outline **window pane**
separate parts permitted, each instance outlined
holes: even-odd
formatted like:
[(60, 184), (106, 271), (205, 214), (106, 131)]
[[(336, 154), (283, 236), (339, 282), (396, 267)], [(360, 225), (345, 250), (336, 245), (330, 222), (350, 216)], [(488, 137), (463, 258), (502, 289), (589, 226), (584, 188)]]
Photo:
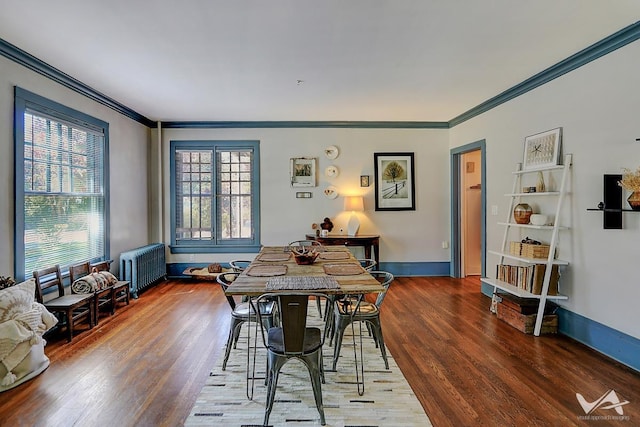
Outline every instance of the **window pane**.
[(24, 214), (23, 246), (19, 249), (24, 251), (24, 277), (29, 277), (34, 270), (57, 264), (64, 266), (86, 259), (106, 259), (105, 185), (103, 177), (105, 138), (91, 130), (71, 125), (48, 116), (31, 110), (22, 112), (24, 119), (23, 151), (24, 155), (24, 192), (22, 196), (24, 201)]
[[(203, 142), (178, 141), (172, 144), (175, 155), (173, 155), (174, 185), (172, 189), (172, 199), (175, 203), (174, 234), (174, 243), (188, 245), (190, 241), (198, 242), (199, 246), (207, 240), (211, 246), (231, 246), (240, 244), (255, 245), (256, 232), (253, 215), (253, 190), (259, 188), (253, 185), (253, 180), (257, 178), (252, 167), (254, 148), (232, 149), (224, 149), (234, 143), (213, 141)], [(255, 143), (250, 144), (257, 147)]]

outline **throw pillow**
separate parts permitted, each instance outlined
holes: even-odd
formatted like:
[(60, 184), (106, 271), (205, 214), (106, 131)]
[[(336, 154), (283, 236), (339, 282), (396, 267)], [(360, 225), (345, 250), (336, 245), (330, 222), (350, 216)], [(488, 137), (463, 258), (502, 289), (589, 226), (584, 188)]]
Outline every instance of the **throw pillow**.
[(14, 319), (17, 315), (30, 310), (35, 298), (35, 279), (32, 278), (28, 280), (8, 288), (0, 290), (0, 323)]

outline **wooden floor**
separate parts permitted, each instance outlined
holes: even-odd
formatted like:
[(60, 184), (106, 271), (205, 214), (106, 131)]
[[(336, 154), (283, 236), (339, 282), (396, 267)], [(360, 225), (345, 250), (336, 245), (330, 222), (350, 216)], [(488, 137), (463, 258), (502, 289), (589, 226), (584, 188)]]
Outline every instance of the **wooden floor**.
[[(499, 426), (640, 425), (640, 374), (615, 362), (563, 336), (532, 337), (521, 333), (496, 319), (488, 310), (489, 298), (480, 295), (478, 279), (422, 278), (397, 278), (384, 302), (382, 316), (386, 343), (435, 426)], [(145, 292), (128, 307), (118, 310), (114, 316), (101, 318), (100, 324), (92, 330), (80, 333), (69, 345), (63, 337), (51, 337), (46, 350), (52, 364), (42, 375), (12, 390), (0, 394), (0, 426), (178, 426), (184, 422), (213, 364), (222, 355), (228, 327), (229, 308), (218, 286), (210, 282), (168, 281)], [(580, 420), (585, 414), (578, 403), (575, 393), (580, 393), (589, 401), (595, 401), (609, 390), (614, 390), (620, 399), (630, 401), (623, 408), (627, 420)], [(599, 409), (592, 415), (617, 416), (613, 409)]]

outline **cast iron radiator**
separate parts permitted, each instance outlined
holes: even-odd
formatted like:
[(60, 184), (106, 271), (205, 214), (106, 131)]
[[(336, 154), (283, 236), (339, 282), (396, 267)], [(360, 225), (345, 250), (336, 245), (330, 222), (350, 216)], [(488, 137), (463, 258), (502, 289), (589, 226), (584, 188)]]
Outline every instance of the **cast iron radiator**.
[(165, 245), (161, 243), (155, 243), (120, 253), (120, 280), (125, 280), (130, 282), (130, 290), (133, 297), (138, 299), (138, 293), (148, 287), (149, 287), (166, 278)]

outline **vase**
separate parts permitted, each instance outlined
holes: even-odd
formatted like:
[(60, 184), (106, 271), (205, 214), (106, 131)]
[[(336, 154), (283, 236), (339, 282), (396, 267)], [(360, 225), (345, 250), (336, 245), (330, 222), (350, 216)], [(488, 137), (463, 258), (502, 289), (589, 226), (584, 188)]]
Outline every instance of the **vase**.
[(640, 191), (633, 191), (629, 197), (627, 199), (628, 203), (632, 210), (636, 211), (640, 211)]
[(545, 184), (543, 175), (542, 171), (538, 171), (537, 178), (536, 188), (536, 192), (544, 192), (545, 190)]
[(529, 204), (525, 203), (521, 203), (516, 205), (514, 209), (513, 214), (514, 219), (517, 224), (529, 224), (530, 220), (533, 210)]

